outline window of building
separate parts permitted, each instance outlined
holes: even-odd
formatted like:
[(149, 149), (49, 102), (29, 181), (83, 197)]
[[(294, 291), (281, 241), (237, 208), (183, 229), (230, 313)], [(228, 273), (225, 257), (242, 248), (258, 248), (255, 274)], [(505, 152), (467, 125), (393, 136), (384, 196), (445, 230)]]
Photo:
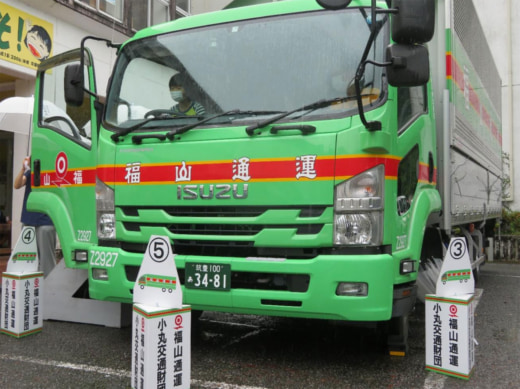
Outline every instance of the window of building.
[(131, 3), (132, 8), (131, 27), (133, 30), (137, 30), (153, 25), (165, 22), (170, 20), (170, 0), (132, 0)]
[[(131, 28), (134, 30), (138, 30), (153, 25), (159, 24), (171, 20), (171, 0), (131, 0), (132, 11), (131, 24)], [(176, 0), (176, 18), (178, 18), (190, 15), (191, 0)]]
[(79, 4), (87, 6), (94, 9), (98, 12), (109, 16), (119, 21), (123, 21), (124, 9), (124, 0), (74, 0)]
[(177, 0), (176, 3), (177, 9), (177, 13), (182, 15), (185, 16), (189, 15), (191, 12), (191, 0)]
[[(128, 35), (132, 35), (136, 31), (149, 26), (159, 24), (171, 20), (173, 15), (172, 8), (173, 0), (75, 0), (69, 3), (69, 0), (54, 0), (60, 3), (81, 12), (102, 23), (107, 24)], [(176, 0), (175, 18), (185, 17), (191, 14), (191, 0)], [(114, 25), (113, 20), (119, 22)]]

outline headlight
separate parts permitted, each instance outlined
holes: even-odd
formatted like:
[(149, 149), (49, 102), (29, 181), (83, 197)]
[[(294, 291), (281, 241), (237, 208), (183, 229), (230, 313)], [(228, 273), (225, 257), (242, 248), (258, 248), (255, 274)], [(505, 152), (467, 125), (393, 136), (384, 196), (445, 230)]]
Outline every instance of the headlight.
[(383, 209), (384, 199), (384, 165), (379, 165), (337, 185), (335, 194), (334, 245), (379, 245), (382, 241)]
[(99, 239), (116, 239), (115, 226), (115, 212), (114, 191), (108, 186), (98, 179), (96, 179), (96, 197), (97, 219), (97, 230)]
[(380, 236), (378, 223), (379, 219), (379, 212), (376, 213), (363, 213), (341, 214), (336, 216), (335, 223), (335, 244), (364, 245), (368, 245), (375, 244), (374, 238)]

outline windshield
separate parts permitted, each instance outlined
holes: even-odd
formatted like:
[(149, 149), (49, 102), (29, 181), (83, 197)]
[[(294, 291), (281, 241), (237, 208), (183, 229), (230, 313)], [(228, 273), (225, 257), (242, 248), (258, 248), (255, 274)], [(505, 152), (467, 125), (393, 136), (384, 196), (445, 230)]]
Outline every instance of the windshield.
[[(232, 110), (236, 111), (231, 125), (244, 125), (281, 112), (287, 112), (320, 100), (327, 100), (355, 95), (353, 80), (370, 32), (370, 10), (357, 8), (336, 12), (315, 12), (241, 21), (160, 35), (133, 42), (125, 46), (117, 63), (108, 100), (105, 120), (113, 127), (128, 128), (146, 118), (157, 117), (162, 120), (147, 120), (143, 127), (171, 126), (173, 120), (186, 124), (187, 116), (201, 118)], [(363, 104), (369, 107), (378, 103), (383, 95), (382, 69), (368, 64), (362, 83)], [(357, 102), (347, 100), (307, 112), (305, 118), (340, 117), (357, 113)], [(368, 58), (381, 62), (387, 42), (387, 16), (379, 15), (379, 32)], [(300, 118), (302, 114), (285, 116), (284, 122)]]

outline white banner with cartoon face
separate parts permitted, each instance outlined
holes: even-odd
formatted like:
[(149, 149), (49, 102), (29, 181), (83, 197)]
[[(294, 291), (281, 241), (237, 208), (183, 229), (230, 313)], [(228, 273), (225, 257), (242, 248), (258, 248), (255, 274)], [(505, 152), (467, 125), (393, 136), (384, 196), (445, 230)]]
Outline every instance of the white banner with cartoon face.
[(42, 60), (49, 58), (52, 54), (53, 44), (54, 27), (52, 23), (22, 11), (16, 8), (0, 2), (0, 12), (1, 16), (0, 31), (0, 59), (2, 59), (29, 68), (36, 69)]

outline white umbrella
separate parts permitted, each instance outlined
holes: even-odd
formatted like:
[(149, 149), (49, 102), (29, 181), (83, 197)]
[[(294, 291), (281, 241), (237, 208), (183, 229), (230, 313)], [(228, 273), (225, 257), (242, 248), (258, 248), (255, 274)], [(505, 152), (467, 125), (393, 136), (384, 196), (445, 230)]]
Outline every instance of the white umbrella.
[[(27, 135), (29, 138), (27, 149), (27, 153), (29, 153), (32, 124), (32, 120), (34, 104), (34, 96), (29, 97), (13, 97), (5, 99), (0, 102), (0, 130)], [(60, 108), (50, 101), (44, 100), (43, 103), (42, 116), (45, 118), (53, 116), (58, 116), (66, 118), (73, 122), (63, 109)]]
[[(5, 99), (0, 102), (0, 130), (10, 132), (14, 132), (26, 135), (29, 135), (32, 123), (32, 117), (34, 105), (34, 97), (13, 97)], [(59, 116), (71, 119), (64, 110), (60, 108), (50, 101), (44, 100), (43, 103), (43, 110), (42, 115), (44, 118), (52, 116)]]
[(17, 133), (29, 136), (31, 127), (34, 99), (33, 97), (11, 97), (0, 102), (0, 130)]

